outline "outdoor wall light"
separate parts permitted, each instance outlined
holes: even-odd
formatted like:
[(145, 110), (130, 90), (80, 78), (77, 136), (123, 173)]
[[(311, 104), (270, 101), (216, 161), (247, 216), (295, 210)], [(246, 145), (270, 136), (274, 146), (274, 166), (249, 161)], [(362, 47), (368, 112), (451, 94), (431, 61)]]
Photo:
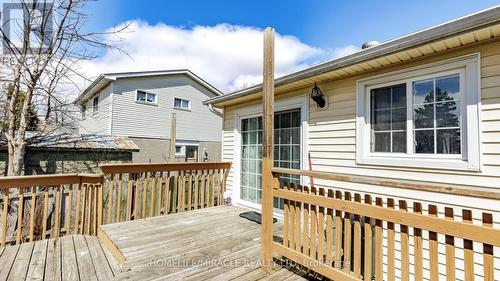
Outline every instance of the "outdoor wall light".
[(312, 87), (311, 96), (312, 100), (315, 101), (319, 108), (324, 108), (326, 104), (325, 98), (321, 91), (321, 90), (317, 85), (315, 82), (313, 89)]

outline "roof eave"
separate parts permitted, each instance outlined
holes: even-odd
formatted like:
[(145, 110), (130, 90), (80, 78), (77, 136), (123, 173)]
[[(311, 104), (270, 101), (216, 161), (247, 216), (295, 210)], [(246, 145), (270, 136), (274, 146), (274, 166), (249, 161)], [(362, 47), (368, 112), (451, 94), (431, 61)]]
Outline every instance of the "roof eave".
[[(448, 22), (385, 42), (379, 45), (336, 59), (331, 60), (275, 79), (275, 87), (304, 79), (352, 65), (413, 48), (462, 34), (474, 31), (500, 22), (500, 4), (492, 8), (464, 17)], [(216, 106), (220, 103), (258, 93), (262, 91), (262, 83), (248, 88), (221, 96), (212, 98), (204, 101), (203, 104), (210, 104)]]

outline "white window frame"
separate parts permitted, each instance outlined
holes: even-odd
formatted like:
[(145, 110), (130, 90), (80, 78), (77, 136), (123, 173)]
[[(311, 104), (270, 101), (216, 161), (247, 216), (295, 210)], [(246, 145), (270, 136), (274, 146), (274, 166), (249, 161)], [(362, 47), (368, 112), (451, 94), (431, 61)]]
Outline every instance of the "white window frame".
[[(261, 210), (261, 205), (256, 203), (251, 202), (240, 199), (240, 184), (241, 162), (241, 120), (248, 118), (262, 116), (262, 105), (254, 105), (240, 108), (236, 112), (234, 122), (235, 122), (234, 135), (235, 135), (234, 142), (233, 167), (233, 183), (231, 197), (235, 204), (239, 205), (259, 211)], [(301, 149), (301, 169), (306, 170), (308, 169), (308, 132), (309, 110), (309, 92), (306, 96), (284, 99), (275, 101), (274, 106), (274, 111), (276, 112), (301, 108)], [(300, 181), (301, 185), (309, 185), (309, 177), (300, 177)], [(274, 208), (276, 217), (281, 218), (284, 210)]]
[[(479, 64), (480, 58), (478, 53), (420, 66), (363, 79), (357, 81), (356, 152), (356, 163), (362, 165), (378, 165), (441, 169), (480, 171), (481, 166), (480, 127), (480, 90), (479, 77), (480, 73)], [(414, 147), (413, 136), (413, 111), (408, 109), (412, 107), (412, 82), (456, 73), (460, 73), (460, 113), (461, 147), (462, 153), (458, 155), (448, 154), (413, 154)], [(370, 131), (371, 127), (370, 116), (371, 118), (370, 90), (377, 88), (401, 84), (407, 85), (407, 153), (384, 153), (370, 152), (371, 135)]]
[(189, 146), (195, 146), (199, 147), (199, 143), (195, 141), (194, 141), (176, 140), (175, 144), (176, 148), (177, 146), (181, 146), (181, 153), (177, 153), (177, 151), (175, 152), (175, 156), (180, 156), (185, 157), (186, 155), (186, 147)]
[[(153, 105), (157, 105), (158, 103), (158, 95), (155, 93), (153, 93), (148, 91), (137, 89), (136, 92), (135, 100), (137, 103)], [(146, 99), (145, 101), (139, 100), (138, 96), (139, 92), (142, 92), (146, 94)], [(154, 101), (152, 102), (147, 101), (147, 96), (150, 95), (154, 96)]]
[(81, 110), (81, 117), (83, 121), (86, 117), (87, 112), (85, 111), (87, 111), (87, 107), (86, 103), (82, 105)]
[[(99, 104), (100, 100), (99, 99), (99, 95), (96, 95), (92, 100), (92, 113), (96, 113), (97, 112), (99, 108)], [(94, 102), (97, 101), (97, 104)]]
[[(177, 97), (173, 97), (172, 103), (173, 107), (173, 109), (183, 110), (187, 111), (191, 111), (191, 100), (184, 98)], [(175, 100), (177, 99), (181, 100), (181, 107), (176, 107), (175, 104)], [(182, 106), (182, 101), (186, 101), (188, 102), (188, 106), (187, 108), (183, 107)]]

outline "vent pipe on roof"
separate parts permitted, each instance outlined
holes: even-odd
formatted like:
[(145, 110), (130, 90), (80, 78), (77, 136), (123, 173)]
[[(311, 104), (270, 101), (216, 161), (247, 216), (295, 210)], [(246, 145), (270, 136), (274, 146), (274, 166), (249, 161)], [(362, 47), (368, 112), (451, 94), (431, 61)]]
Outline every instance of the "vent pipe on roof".
[(363, 49), (367, 49), (368, 48), (373, 47), (380, 44), (380, 42), (376, 41), (368, 41), (364, 43), (361, 48)]

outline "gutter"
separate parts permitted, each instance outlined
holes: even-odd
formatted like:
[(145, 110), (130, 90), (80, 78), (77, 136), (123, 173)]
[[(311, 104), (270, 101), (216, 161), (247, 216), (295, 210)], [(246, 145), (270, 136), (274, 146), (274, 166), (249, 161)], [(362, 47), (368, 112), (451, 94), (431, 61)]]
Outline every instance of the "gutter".
[[(451, 37), (470, 32), (500, 23), (500, 4), (491, 8), (460, 18), (426, 29), (400, 37), (337, 59), (331, 60), (275, 79), (275, 87), (277, 87), (339, 69), (349, 66), (417, 47), (437, 41), (443, 40)], [(203, 101), (203, 104), (215, 104), (257, 93), (262, 92), (262, 83), (254, 86), (238, 91)]]

